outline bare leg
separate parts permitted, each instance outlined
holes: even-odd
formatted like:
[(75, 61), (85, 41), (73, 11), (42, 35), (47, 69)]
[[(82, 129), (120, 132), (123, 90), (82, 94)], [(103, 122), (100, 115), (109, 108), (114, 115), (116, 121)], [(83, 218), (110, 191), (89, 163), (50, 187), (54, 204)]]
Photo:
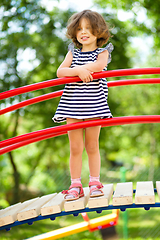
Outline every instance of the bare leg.
[[(101, 127), (99, 126), (95, 126), (97, 127), (93, 127), (87, 128), (85, 130), (85, 146), (88, 157), (89, 162), (90, 176), (90, 182), (99, 182), (100, 172), (101, 161), (100, 157), (99, 148), (99, 136)], [(91, 186), (90, 185), (91, 195), (97, 196), (95, 195), (103, 195), (103, 193), (101, 190), (97, 189), (96, 184)]]
[(87, 128), (85, 130), (85, 147), (88, 157), (89, 163), (90, 175), (94, 177), (99, 177), (100, 173), (100, 167), (101, 163), (99, 149), (99, 136), (101, 127), (99, 126), (95, 126), (97, 127), (93, 127)]
[[(79, 186), (80, 184), (81, 186), (81, 178), (82, 160), (82, 155), (84, 147), (83, 134), (83, 129), (76, 129), (78, 130), (73, 130), (68, 132), (69, 139), (70, 145), (70, 169), (71, 181), (71, 185), (74, 185), (68, 192), (64, 199), (68, 200), (66, 201), (73, 200), (77, 197), (77, 194), (80, 194), (80, 187), (76, 187), (75, 184)], [(67, 118), (67, 124), (70, 124), (79, 122), (82, 120)]]
[[(82, 155), (84, 147), (83, 134), (83, 129), (76, 129), (78, 130), (73, 130), (68, 132), (69, 139), (70, 145), (70, 171), (71, 177), (72, 179), (76, 179), (81, 177), (82, 161)], [(67, 124), (76, 123), (76, 122), (80, 122), (81, 120), (74, 119), (68, 118), (67, 119)]]

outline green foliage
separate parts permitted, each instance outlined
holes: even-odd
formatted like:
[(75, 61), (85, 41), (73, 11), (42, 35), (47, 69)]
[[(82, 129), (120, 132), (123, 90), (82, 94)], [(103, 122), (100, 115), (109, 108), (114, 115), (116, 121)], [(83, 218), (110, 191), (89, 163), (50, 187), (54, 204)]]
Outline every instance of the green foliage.
[[(40, 1), (8, 1), (0, 3), (1, 17), (1, 44), (0, 48), (1, 54), (0, 59), (0, 63), (2, 67), (0, 83), (1, 91), (5, 91), (25, 85), (46, 80), (55, 78), (57, 69), (65, 55), (67, 50), (67, 43), (63, 33), (68, 19), (72, 12), (68, 11), (61, 11), (55, 8), (48, 12), (41, 6)], [(9, 181), (13, 184), (8, 183), (10, 189), (15, 189), (14, 196), (11, 202), (16, 202), (20, 200), (17, 194), (15, 195), (17, 187), (20, 190), (22, 183), (29, 187), (30, 181), (32, 184), (34, 174), (38, 174), (48, 168), (56, 168), (57, 172), (67, 165), (67, 154), (63, 155), (63, 163), (59, 161), (59, 157), (62, 151), (58, 150), (63, 143), (68, 153), (68, 145), (66, 145), (67, 138), (65, 137), (60, 141), (58, 138), (50, 139), (16, 151), (5, 155), (0, 158), (2, 166), (5, 162), (5, 167), (0, 170), (6, 174), (14, 175), (14, 181)], [(59, 99), (54, 99), (49, 101), (43, 102), (11, 113), (1, 117), (0, 121), (1, 125), (0, 140), (5, 139), (25, 133), (53, 126), (52, 118), (58, 104)], [(40, 91), (25, 94), (1, 101), (2, 108), (14, 103), (52, 91), (53, 89), (38, 90)], [(51, 191), (55, 191), (54, 182), (54, 178), (52, 178), (52, 183), (46, 184), (43, 188), (43, 192)], [(40, 191), (44, 185), (39, 180)], [(62, 87), (55, 87), (54, 91), (58, 89)], [(6, 186), (2, 178), (2, 180), (3, 186)], [(8, 187), (4, 187), (6, 192)], [(20, 177), (18, 181), (18, 176)]]
[[(15, 0), (9, 1), (0, 1), (1, 25), (0, 44), (0, 63), (1, 67), (0, 80), (0, 88), (2, 92), (25, 85), (56, 78), (56, 71), (63, 59), (67, 51), (68, 41), (65, 36), (65, 29), (68, 18), (72, 15), (73, 11), (69, 9), (65, 11), (55, 8), (48, 11), (40, 4), (40, 1)], [(24, 187), (31, 195), (34, 191), (36, 195), (40, 195), (62, 190), (67, 189), (70, 182), (69, 167), (68, 168), (69, 154), (69, 146), (67, 134), (64, 136), (53, 138), (23, 147), (10, 153), (0, 156), (1, 191), (0, 196), (4, 201), (0, 202), (1, 206), (6, 206), (5, 198), (10, 203), (14, 203), (20, 201), (20, 192), (24, 193)], [(102, 159), (102, 174), (105, 176), (107, 169), (111, 166), (117, 164), (125, 164), (131, 169), (139, 158), (139, 164), (150, 166), (153, 161), (155, 166), (160, 165), (160, 151), (158, 147), (159, 143), (159, 124), (146, 125), (124, 126), (111, 127), (102, 129), (100, 139), (100, 148)], [(134, 67), (133, 63), (136, 55), (136, 51), (131, 45), (130, 39), (137, 34), (150, 34), (153, 29), (149, 28), (147, 24), (137, 22), (136, 17), (131, 21), (120, 21), (117, 17), (115, 9), (120, 8), (130, 9), (132, 2), (116, 1), (102, 1), (95, 1), (104, 8), (103, 13), (104, 17), (111, 27), (111, 32), (113, 36), (110, 40), (114, 46), (114, 50), (112, 54), (112, 62), (108, 65), (108, 70)], [(0, 140), (7, 139), (15, 136), (42, 129), (57, 126), (52, 120), (60, 98), (57, 98), (29, 106), (23, 109), (17, 110), (0, 117)], [(109, 89), (109, 105), (114, 116), (138, 115), (153, 114), (160, 114), (159, 109), (159, 99), (160, 89), (158, 85), (148, 86), (133, 86), (113, 88)], [(65, 86), (57, 86), (13, 97), (0, 102), (1, 108), (3, 108), (26, 99), (61, 89)], [(157, 55), (156, 58), (146, 61), (149, 66), (157, 66), (159, 58)], [(84, 183), (88, 184), (88, 168), (84, 167)], [(153, 18), (153, 14), (148, 5), (146, 7), (148, 16)], [(88, 164), (86, 155), (84, 154), (83, 159), (84, 165)], [(159, 50), (159, 46), (156, 42), (156, 35), (155, 38), (156, 54)], [(156, 32), (159, 28), (155, 26)], [(8, 198), (8, 192), (11, 196)]]
[[(129, 28), (136, 37), (138, 32), (139, 35), (140, 33), (144, 35), (146, 34), (148, 35), (152, 35), (154, 39), (154, 48), (160, 48), (160, 44), (159, 40), (160, 34), (159, 21), (160, 7), (160, 3), (159, 1), (155, 1), (153, 2), (152, 0), (142, 1), (132, 0), (134, 1), (128, 0), (118, 0), (114, 1), (108, 0), (94, 0), (97, 6), (104, 7), (106, 11), (108, 8), (117, 13), (118, 13), (119, 10), (123, 10), (125, 14), (126, 13), (130, 14), (130, 20), (128, 26), (128, 30)], [(145, 20), (144, 19), (144, 15), (146, 15)], [(141, 16), (143, 18), (137, 18)]]

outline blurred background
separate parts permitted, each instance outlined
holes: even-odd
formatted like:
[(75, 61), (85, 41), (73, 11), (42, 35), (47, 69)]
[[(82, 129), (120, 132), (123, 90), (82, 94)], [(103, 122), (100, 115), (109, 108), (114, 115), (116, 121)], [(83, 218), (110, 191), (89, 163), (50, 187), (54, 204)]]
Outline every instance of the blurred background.
[[(75, 12), (87, 9), (94, 10), (102, 14), (110, 26), (112, 37), (109, 41), (115, 46), (112, 55), (112, 62), (108, 65), (108, 70), (149, 67), (159, 67), (160, 57), (160, 26), (159, 22), (160, 10), (160, 4), (158, 0), (153, 1), (119, 0), (91, 0), (87, 1), (69, 0), (1, 0), (0, 5), (0, 92), (43, 81), (56, 78), (56, 71), (67, 52), (69, 41), (65, 36), (67, 20)], [(0, 156), (0, 208), (38, 196), (67, 189), (70, 184), (69, 163), (69, 145), (67, 135), (58, 137), (32, 144)], [(160, 180), (160, 130), (159, 124), (140, 124), (138, 125), (119, 126), (102, 128), (100, 138), (100, 149), (102, 161), (101, 174), (101, 182), (106, 183), (116, 183), (120, 181), (120, 167), (126, 167), (126, 181), (153, 181)], [(114, 117), (136, 115), (159, 115), (160, 85), (144, 85), (126, 86), (109, 89), (109, 97), (108, 102)], [(52, 120), (60, 98), (55, 98), (0, 116), (0, 140), (8, 139), (15, 136), (50, 127), (57, 126)], [(150, 212), (135, 210), (129, 211), (128, 232), (128, 239), (160, 239), (159, 210)], [(39, 232), (33, 227), (24, 226), (17, 228), (11, 233), (4, 233), (3, 239), (14, 239), (14, 233), (19, 234), (15, 239), (22, 239), (22, 229), (25, 237), (33, 236), (71, 223), (74, 219), (66, 217), (54, 223), (39, 223)], [(0, 101), (0, 109), (27, 99), (62, 89), (65, 86), (57, 86), (17, 96)], [(88, 186), (89, 174), (87, 156), (84, 151), (83, 160), (82, 181), (84, 186)], [(78, 239), (102, 239), (99, 233), (90, 233), (92, 236), (79, 235)], [(123, 221), (120, 214), (120, 220), (117, 229), (119, 236), (123, 240)], [(107, 81), (113, 81), (127, 78), (110, 78)], [(147, 76), (135, 76), (134, 79)], [(76, 235), (68, 239), (77, 239)]]

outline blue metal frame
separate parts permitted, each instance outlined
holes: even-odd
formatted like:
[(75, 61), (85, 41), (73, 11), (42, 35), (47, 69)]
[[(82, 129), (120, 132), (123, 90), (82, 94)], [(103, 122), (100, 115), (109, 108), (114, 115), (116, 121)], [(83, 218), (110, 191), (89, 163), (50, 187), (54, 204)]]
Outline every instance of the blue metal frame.
[(67, 212), (63, 211), (59, 213), (49, 215), (45, 216), (43, 216), (39, 215), (39, 216), (35, 218), (29, 219), (22, 221), (17, 221), (12, 224), (7, 225), (0, 227), (0, 230), (4, 230), (9, 231), (12, 227), (17, 226), (24, 224), (32, 225), (33, 223), (33, 222), (41, 220), (48, 219), (55, 220), (56, 218), (57, 217), (69, 215), (73, 214), (73, 216), (78, 216), (80, 212), (81, 213), (86, 212), (91, 212), (96, 211), (97, 213), (101, 213), (102, 211), (107, 210), (120, 209), (121, 211), (125, 211), (126, 209), (141, 208), (145, 208), (143, 209), (148, 210), (151, 208), (160, 208), (160, 202), (158, 202), (154, 204), (136, 204), (134, 203), (130, 205), (116, 206), (110, 205), (106, 207), (91, 208), (87, 208), (89, 207), (83, 209), (72, 211)]

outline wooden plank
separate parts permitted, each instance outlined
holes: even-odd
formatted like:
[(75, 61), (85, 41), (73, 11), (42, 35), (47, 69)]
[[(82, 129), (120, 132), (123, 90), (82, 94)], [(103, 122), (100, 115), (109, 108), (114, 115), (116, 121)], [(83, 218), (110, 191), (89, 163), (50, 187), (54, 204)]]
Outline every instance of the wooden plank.
[(89, 188), (87, 187), (88, 188), (84, 188), (84, 197), (80, 198), (76, 200), (70, 201), (65, 201), (64, 204), (64, 208), (66, 212), (71, 211), (83, 209), (85, 208), (89, 197)]
[(55, 196), (55, 192), (54, 194), (47, 195), (42, 197), (38, 199), (34, 202), (25, 208), (17, 214), (18, 221), (21, 221), (29, 219), (34, 218), (40, 215), (40, 210), (43, 205), (48, 202), (51, 198)]
[(113, 193), (113, 184), (106, 184), (108, 185), (104, 185), (103, 192), (104, 192), (104, 196), (101, 196), (92, 198), (90, 197), (88, 201), (88, 207), (91, 208), (101, 207), (108, 206), (109, 204), (109, 202)]
[(56, 195), (48, 202), (44, 205), (42, 206), (40, 211), (42, 216), (44, 216), (57, 213), (61, 212), (63, 208), (64, 204), (64, 195), (61, 193), (56, 194), (58, 195), (54, 194)]
[(159, 198), (160, 198), (160, 181), (156, 181), (156, 187)]
[(127, 182), (123, 183), (117, 183), (115, 191), (113, 197), (113, 206), (124, 205), (129, 205), (133, 203), (133, 183), (131, 182)]
[(0, 218), (1, 216), (2, 215), (8, 211), (12, 208), (18, 206), (16, 205), (21, 205), (21, 202), (18, 203), (13, 205), (12, 205), (4, 209), (1, 209), (0, 212)]
[(0, 226), (4, 226), (15, 222), (17, 219), (17, 213), (30, 204), (35, 201), (36, 201), (37, 197), (36, 199), (32, 199), (24, 202), (23, 203), (19, 203), (12, 206), (8, 207), (9, 208), (5, 210), (7, 211), (2, 212), (4, 213), (0, 215)]
[(153, 183), (152, 181), (149, 181), (145, 182), (137, 182), (135, 198), (135, 204), (155, 204), (155, 199)]

